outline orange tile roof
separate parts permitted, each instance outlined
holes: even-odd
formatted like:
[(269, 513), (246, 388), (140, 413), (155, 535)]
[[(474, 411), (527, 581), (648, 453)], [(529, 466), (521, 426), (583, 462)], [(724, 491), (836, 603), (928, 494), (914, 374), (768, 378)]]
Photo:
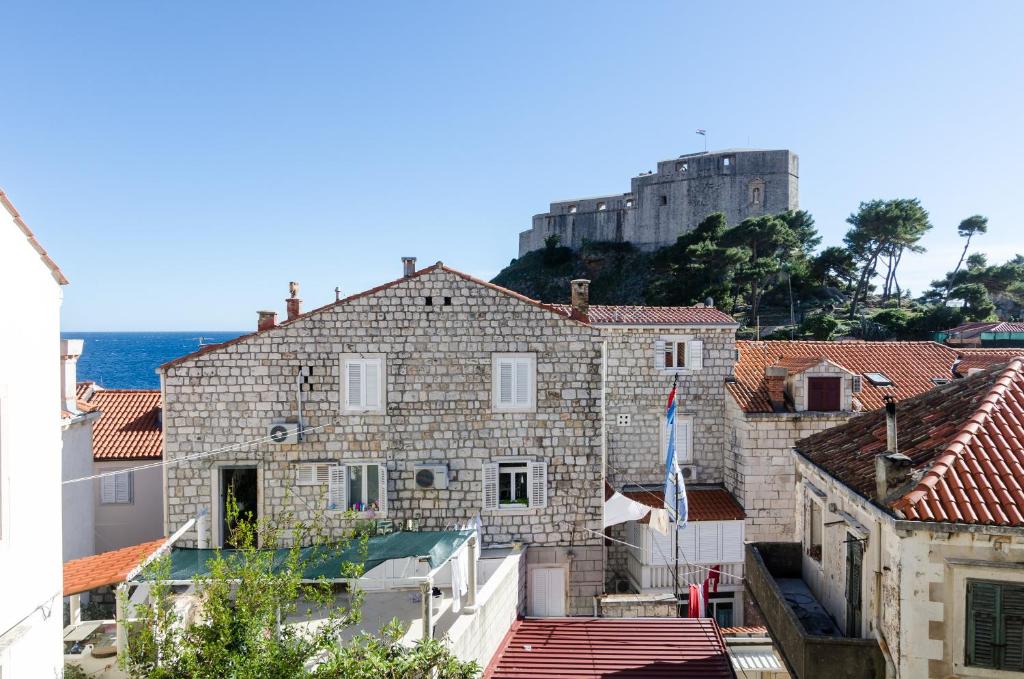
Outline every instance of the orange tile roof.
[[(688, 509), (689, 521), (716, 521), (739, 520), (745, 519), (744, 510), (727, 490), (720, 488), (692, 488), (687, 490)], [(635, 490), (623, 491), (623, 495), (635, 501), (648, 506), (660, 508), (664, 506), (664, 490)], [(639, 522), (646, 523), (650, 520), (647, 516)]]
[[(701, 306), (685, 307), (606, 305), (590, 305), (587, 316), (590, 323), (597, 325), (726, 325), (739, 327), (737, 322), (729, 315), (713, 307)], [(553, 304), (553, 306), (567, 315), (573, 311), (570, 304)]]
[(932, 378), (950, 379), (952, 366), (957, 357), (957, 351), (934, 342), (868, 342), (786, 341), (737, 341), (739, 358), (734, 369), (735, 382), (726, 384), (729, 391), (743, 411), (754, 413), (773, 413), (765, 380), (765, 368), (785, 362), (800, 362), (796, 359), (824, 358), (855, 374), (882, 372), (892, 379), (893, 387), (875, 387), (867, 380), (862, 380), (862, 391), (853, 396), (864, 410), (882, 407), (882, 398), (887, 393), (901, 399), (917, 395), (935, 387)]
[(98, 588), (123, 582), (129, 573), (156, 552), (168, 539), (160, 538), (152, 541), (66, 562), (63, 567), (63, 587), (64, 597)]
[[(1004, 367), (995, 367), (899, 403), (897, 413), (899, 452), (909, 456), (920, 478), (911, 489), (888, 503), (888, 509), (911, 520), (1011, 526), (1024, 526), (1024, 360), (1017, 359)], [(886, 417), (883, 409), (856, 418), (850, 422), (795, 442), (798, 453), (865, 497), (873, 498), (875, 482), (874, 462), (877, 455), (886, 450)]]
[(965, 376), (973, 369), (985, 369), (996, 365), (1005, 364), (1016, 358), (1024, 355), (1024, 348), (962, 348), (957, 350), (961, 358), (956, 365), (957, 374)]
[(6, 209), (38, 255), (50, 271), (55, 280), (61, 285), (66, 285), (70, 283), (58, 266), (41, 245), (31, 230), (23, 220), (15, 207), (3, 190), (0, 190), (0, 204)]
[(162, 455), (162, 444), (160, 406), (160, 392), (156, 390), (118, 390), (96, 389), (88, 403), (91, 407), (100, 411), (101, 415), (93, 427), (93, 454), (95, 460), (121, 460), (160, 459)]

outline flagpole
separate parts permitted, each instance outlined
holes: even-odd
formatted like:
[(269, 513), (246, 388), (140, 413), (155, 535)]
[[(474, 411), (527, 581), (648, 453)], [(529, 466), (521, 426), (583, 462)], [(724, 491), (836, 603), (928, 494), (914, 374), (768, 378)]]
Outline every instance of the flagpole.
[(678, 536), (679, 530), (679, 479), (676, 475), (674, 486), (675, 486), (675, 499), (674, 506), (676, 509), (675, 514), (674, 537), (674, 545), (675, 567), (674, 575), (676, 606), (676, 615), (680, 618), (680, 592), (678, 576), (679, 562), (679, 555)]

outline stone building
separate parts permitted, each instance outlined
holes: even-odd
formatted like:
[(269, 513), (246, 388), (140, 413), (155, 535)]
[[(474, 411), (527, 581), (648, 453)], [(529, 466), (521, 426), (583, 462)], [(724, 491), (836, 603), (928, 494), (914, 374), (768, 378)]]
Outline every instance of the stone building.
[(1024, 359), (1016, 360), (861, 416), (844, 425), (795, 442), (795, 541), (750, 544), (747, 554), (747, 584), (796, 677), (881, 677), (1017, 677), (1024, 669), (1024, 451), (1023, 447)]
[(549, 211), (533, 216), (531, 228), (519, 234), (519, 256), (543, 247), (547, 236), (557, 235), (562, 245), (578, 248), (586, 241), (628, 242), (645, 249), (653, 249), (674, 243), (679, 236), (692, 229), (711, 213), (722, 212), (731, 226), (747, 218), (799, 209), (798, 181), (799, 177), (798, 156), (789, 150), (733, 150), (689, 154), (658, 162), (656, 172), (647, 172), (632, 178), (630, 192), (620, 194), (552, 202)]

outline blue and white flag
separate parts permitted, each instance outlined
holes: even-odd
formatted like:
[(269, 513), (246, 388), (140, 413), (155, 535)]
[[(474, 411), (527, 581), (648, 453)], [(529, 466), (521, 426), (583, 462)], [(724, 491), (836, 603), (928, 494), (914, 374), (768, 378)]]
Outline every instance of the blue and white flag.
[(675, 425), (677, 388), (674, 384), (668, 399), (666, 417), (667, 434), (666, 473), (664, 488), (664, 501), (666, 508), (678, 527), (684, 526), (688, 518), (688, 505), (684, 481), (677, 462), (676, 456)]

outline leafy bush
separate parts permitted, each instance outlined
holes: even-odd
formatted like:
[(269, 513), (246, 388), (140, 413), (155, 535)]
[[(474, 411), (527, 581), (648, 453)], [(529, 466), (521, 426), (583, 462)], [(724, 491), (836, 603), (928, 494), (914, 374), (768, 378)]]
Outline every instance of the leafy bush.
[(817, 314), (819, 315), (808, 316), (803, 322), (800, 327), (801, 333), (808, 334), (815, 340), (831, 340), (835, 335), (837, 330), (840, 326), (840, 322), (833, 316), (828, 314)]

